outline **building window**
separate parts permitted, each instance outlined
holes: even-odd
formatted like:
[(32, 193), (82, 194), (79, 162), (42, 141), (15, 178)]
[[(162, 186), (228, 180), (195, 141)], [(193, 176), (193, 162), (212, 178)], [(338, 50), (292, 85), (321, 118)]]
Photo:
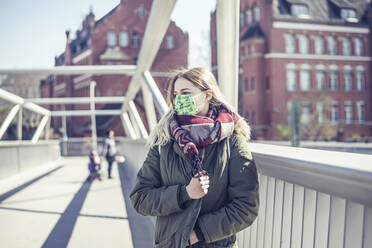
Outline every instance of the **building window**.
[(252, 23), (252, 10), (251, 9), (247, 9), (246, 12), (246, 24), (249, 25)]
[(364, 101), (358, 101), (357, 104), (358, 118), (358, 122), (364, 122), (365, 120), (365, 105)]
[(324, 41), (323, 37), (319, 36), (318, 35), (315, 39), (315, 53), (318, 54), (324, 54)]
[(347, 20), (351, 18), (356, 18), (356, 11), (353, 9), (343, 8), (345, 9), (341, 9), (341, 18), (345, 20)]
[(309, 52), (309, 41), (307, 36), (305, 35), (299, 35), (299, 50), (301, 54), (308, 54)]
[(134, 32), (132, 35), (132, 47), (134, 48), (138, 48), (139, 46), (139, 36), (137, 32)]
[(330, 73), (330, 88), (332, 91), (336, 91), (338, 88), (338, 71), (334, 70), (333, 69)]
[(301, 69), (300, 75), (300, 79), (301, 89), (302, 91), (306, 91), (310, 90), (310, 71), (305, 69), (303, 69), (302, 71)]
[(144, 17), (145, 15), (145, 11), (141, 6), (139, 9), (138, 7), (137, 13), (139, 17)]
[(356, 56), (363, 56), (364, 54), (364, 49), (362, 40), (359, 38), (355, 38), (354, 41), (354, 50), (355, 50), (354, 52)]
[(363, 91), (365, 88), (365, 76), (364, 71), (358, 71), (356, 72), (357, 86), (357, 90), (359, 91)]
[(347, 91), (351, 91), (352, 89), (352, 75), (350, 70), (346, 70), (348, 71), (344, 71), (344, 90)]
[(166, 45), (167, 49), (173, 49), (174, 47), (174, 36), (172, 35), (167, 35), (166, 38)]
[(309, 102), (303, 102), (301, 105), (301, 115), (300, 119), (301, 123), (305, 125), (309, 125), (311, 122), (311, 103)]
[(244, 13), (242, 12), (240, 12), (240, 27), (243, 27), (244, 25)]
[(107, 34), (107, 43), (108, 47), (115, 47), (116, 45), (116, 33), (113, 31), (109, 31)]
[(107, 91), (107, 96), (113, 96), (113, 90), (110, 88), (108, 88)]
[(251, 114), (251, 123), (254, 124), (255, 124), (256, 120), (256, 112), (253, 111)]
[(268, 75), (266, 78), (266, 90), (270, 90), (270, 78)]
[(294, 16), (298, 16), (309, 15), (309, 10), (307, 6), (306, 5), (298, 4), (295, 4), (291, 5), (291, 14)]
[(249, 91), (249, 80), (247, 77), (244, 81), (245, 87), (245, 91)]
[(246, 46), (244, 46), (244, 56), (248, 56), (249, 54), (249, 49), (248, 45)]
[(331, 121), (333, 124), (338, 123), (339, 117), (339, 111), (338, 102), (334, 101), (333, 103), (332, 101), (331, 110)]
[(123, 96), (123, 90), (122, 89), (118, 89), (117, 92), (117, 96)]
[(328, 47), (328, 53), (331, 55), (336, 55), (337, 53), (337, 45), (335, 37), (327, 37)]
[(252, 77), (251, 80), (251, 90), (254, 91), (255, 89), (255, 78)]
[(318, 123), (324, 123), (325, 117), (325, 113), (324, 102), (319, 101), (318, 103), (317, 101), (317, 115)]
[(296, 77), (296, 70), (292, 69), (287, 69), (287, 90), (290, 91), (296, 91), (296, 84), (297, 86)]
[(259, 22), (260, 20), (260, 8), (257, 6), (255, 6), (254, 9), (254, 20), (255, 22)]
[(350, 101), (345, 101), (344, 103), (345, 119), (345, 123), (347, 124), (351, 124), (352, 122), (352, 102)]
[(128, 37), (128, 33), (126, 31), (122, 31), (121, 33), (120, 31), (120, 46), (123, 47), (128, 47), (129, 43)]
[(348, 56), (352, 55), (351, 54), (351, 42), (350, 38), (346, 37), (343, 40), (343, 55)]
[(255, 47), (252, 43), (250, 46), (250, 53), (252, 56), (255, 52)]
[(325, 88), (325, 72), (323, 70), (319, 70), (316, 72), (317, 88), (317, 89), (321, 91), (321, 90), (325, 90), (326, 86)]
[(296, 48), (294, 35), (290, 34), (286, 34), (285, 37), (285, 49), (286, 53), (294, 53), (296, 52)]

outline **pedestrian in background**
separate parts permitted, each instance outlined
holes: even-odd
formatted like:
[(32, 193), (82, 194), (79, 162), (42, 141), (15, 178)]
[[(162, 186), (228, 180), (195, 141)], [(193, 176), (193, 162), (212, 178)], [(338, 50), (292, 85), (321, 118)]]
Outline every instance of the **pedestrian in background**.
[(103, 153), (105, 158), (106, 158), (108, 165), (108, 178), (111, 179), (112, 179), (112, 168), (114, 161), (115, 163), (115, 158), (117, 154), (117, 151), (114, 136), (114, 132), (113, 130), (109, 130), (107, 134), (107, 136), (104, 141), (104, 146)]
[(224, 99), (212, 73), (203, 68), (195, 68), (180, 71), (171, 79), (168, 91), (168, 103), (171, 110), (164, 115), (156, 127), (151, 133), (148, 143), (150, 149), (142, 166), (138, 173), (134, 187), (130, 195), (131, 202), (136, 211), (143, 215), (156, 216), (155, 235), (155, 248), (214, 247), (237, 247), (236, 233), (251, 225), (257, 216), (259, 204), (258, 179), (256, 167), (247, 143), (250, 136), (250, 128), (243, 118), (238, 115)]

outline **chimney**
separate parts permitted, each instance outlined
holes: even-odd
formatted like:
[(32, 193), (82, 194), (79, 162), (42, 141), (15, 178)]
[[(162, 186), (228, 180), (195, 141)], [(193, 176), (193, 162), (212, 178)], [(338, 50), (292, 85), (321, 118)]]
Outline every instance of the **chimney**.
[(71, 52), (71, 48), (70, 46), (71, 40), (69, 36), (70, 34), (70, 30), (66, 30), (65, 32), (66, 36), (66, 46), (64, 56), (64, 63), (65, 65), (69, 65), (73, 64), (71, 62), (72, 58), (70, 57), (72, 57)]

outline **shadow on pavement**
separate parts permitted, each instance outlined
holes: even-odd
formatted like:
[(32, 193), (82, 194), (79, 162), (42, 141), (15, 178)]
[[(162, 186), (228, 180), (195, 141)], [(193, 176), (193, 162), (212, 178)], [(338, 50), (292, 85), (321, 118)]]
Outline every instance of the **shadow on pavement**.
[(62, 168), (63, 166), (61, 165), (33, 179), (5, 193), (1, 195), (0, 196), (0, 203), (4, 202), (3, 201), (17, 193), (31, 185), (43, 178), (49, 175)]
[(123, 164), (118, 164), (118, 168), (123, 196), (125, 201), (126, 207), (132, 238), (134, 248), (149, 248), (153, 247), (154, 243), (153, 241), (154, 237), (154, 217), (147, 217), (139, 215), (133, 208), (129, 197), (131, 190), (134, 185), (135, 179), (137, 175), (137, 170), (127, 162)]
[(92, 183), (93, 182), (85, 181), (68, 206), (65, 211), (60, 218), (44, 243), (42, 247), (67, 247), (68, 244), (78, 217), (80, 215), (80, 211), (86, 198)]

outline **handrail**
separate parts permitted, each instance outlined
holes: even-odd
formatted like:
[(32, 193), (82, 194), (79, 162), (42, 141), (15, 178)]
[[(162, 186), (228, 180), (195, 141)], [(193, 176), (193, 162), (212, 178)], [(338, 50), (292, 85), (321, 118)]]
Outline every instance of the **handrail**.
[(277, 178), (322, 192), (337, 196), (370, 206), (372, 206), (372, 155), (368, 155), (351, 153), (319, 150), (303, 148), (297, 148), (281, 146), (258, 144), (254, 144), (250, 143), (251, 150), (259, 170), (259, 171), (265, 175)]

